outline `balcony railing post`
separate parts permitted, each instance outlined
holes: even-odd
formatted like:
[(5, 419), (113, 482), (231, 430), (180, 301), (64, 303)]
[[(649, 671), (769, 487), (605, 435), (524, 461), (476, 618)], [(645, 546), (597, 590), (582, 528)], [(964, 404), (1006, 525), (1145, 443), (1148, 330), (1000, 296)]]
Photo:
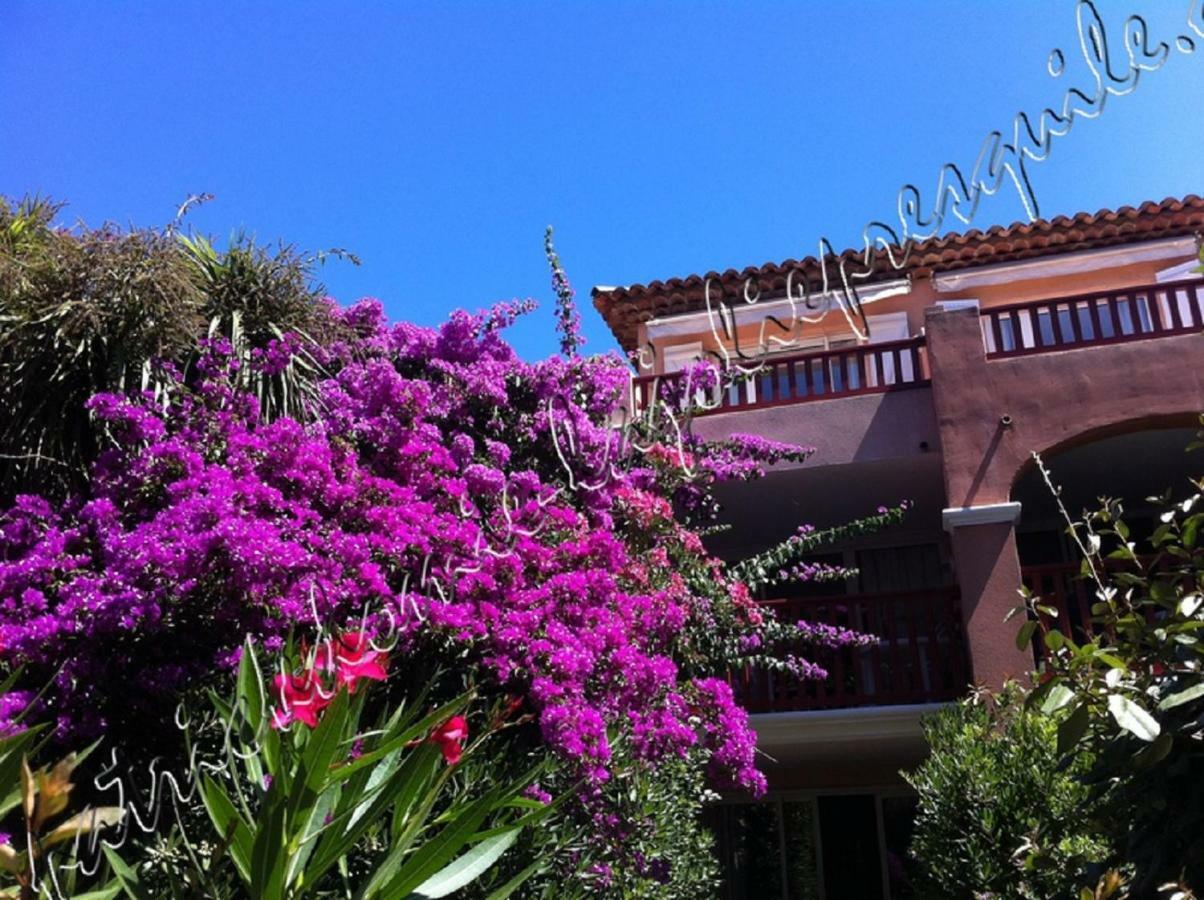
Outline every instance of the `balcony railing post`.
[[(984, 329), (984, 345), (990, 357), (1010, 356), (1145, 339), (1187, 333), (1199, 327), (1199, 280), (1164, 283), (993, 307), (981, 310), (988, 327)], [(1060, 314), (1064, 305), (1069, 321), (1064, 324)], [(1050, 316), (1048, 332), (1043, 325), (1045, 316)], [(1187, 302), (1186, 322), (1183, 313), (1183, 300)], [(1087, 321), (1092, 335), (1085, 334)]]
[(874, 634), (879, 639), (867, 648), (818, 649), (802, 646), (796, 651), (828, 669), (830, 678), (820, 683), (806, 682), (778, 672), (740, 681), (743, 703), (753, 712), (815, 709), (945, 701), (958, 697), (965, 688), (965, 650), (957, 588), (937, 588), (932, 590), (872, 595), (842, 595), (829, 597), (772, 601), (765, 605), (775, 610), (782, 621), (805, 620)]

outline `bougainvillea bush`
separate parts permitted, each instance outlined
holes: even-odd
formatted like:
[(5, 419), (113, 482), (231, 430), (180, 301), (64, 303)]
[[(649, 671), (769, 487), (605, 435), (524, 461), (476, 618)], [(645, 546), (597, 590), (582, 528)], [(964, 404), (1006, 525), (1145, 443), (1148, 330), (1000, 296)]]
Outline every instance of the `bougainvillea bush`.
[[(509, 700), (528, 724), (524, 751), (551, 754), (561, 787), (578, 791), (564, 825), (597, 831), (585, 848), (539, 847), (576, 871), (583, 889), (605, 889), (627, 878), (663, 887), (677, 875), (655, 846), (666, 786), (650, 787), (642, 813), (623, 808), (629, 784), (662, 766), (712, 788), (764, 791), (748, 719), (728, 685), (728, 672), (747, 663), (786, 666), (809, 678), (825, 674), (795, 654), (799, 639), (840, 645), (861, 639), (845, 632), (780, 625), (752, 601), (755, 588), (777, 579), (844, 576), (793, 564), (849, 531), (806, 532), (735, 571), (707, 554), (699, 533), (714, 516), (713, 484), (758, 476), (773, 462), (805, 460), (809, 451), (743, 435), (712, 445), (691, 437), (686, 419), (664, 407), (636, 417), (631, 407), (629, 366), (616, 355), (583, 358), (568, 284), (549, 244), (566, 354), (533, 363), (519, 359), (500, 333), (529, 303), (504, 303), (480, 314), (456, 312), (438, 329), (388, 321), (374, 299), (345, 308), (316, 297), (307, 313), (324, 334), (264, 330), (256, 343), (199, 334), (188, 354), (147, 358), (149, 390), (100, 391), (85, 402), (97, 443), (80, 489), (18, 496), (0, 516), (0, 651), (6, 671), (22, 667), (21, 686), (0, 701), (5, 716), (52, 722), (57, 742), (75, 745), (101, 735), (130, 754), (170, 753), (179, 736), (171, 717), (182, 696), (231, 676), (246, 638), (268, 655), (320, 631), (352, 629), (390, 646), (390, 658), (417, 689), (435, 669), (454, 672), (448, 692), (471, 684)], [(261, 388), (302, 359), (310, 373), (303, 402), (267, 404)], [(902, 513), (895, 507), (849, 527), (856, 531), (888, 524)]]

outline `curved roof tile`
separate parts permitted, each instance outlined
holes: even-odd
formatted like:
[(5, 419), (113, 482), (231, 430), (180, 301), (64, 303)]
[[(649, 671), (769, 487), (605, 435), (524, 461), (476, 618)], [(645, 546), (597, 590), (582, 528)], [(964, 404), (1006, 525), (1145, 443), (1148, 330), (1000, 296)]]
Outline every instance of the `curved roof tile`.
[[(1191, 234), (1204, 227), (1204, 198), (1195, 195), (1144, 202), (1138, 207), (1128, 206), (1003, 226), (999, 225), (929, 238), (911, 245), (899, 268), (892, 265), (886, 252), (875, 253), (873, 274), (865, 283), (906, 273), (919, 277), (992, 263), (1010, 262), (1137, 241)], [(762, 292), (784, 291), (788, 274), (793, 271), (813, 289), (818, 289), (822, 271), (819, 259), (812, 256), (801, 259), (710, 273), (592, 292), (594, 304), (626, 351), (635, 349), (639, 323), (658, 316), (703, 310), (705, 282), (709, 279), (725, 297), (739, 294), (749, 280)], [(842, 261), (849, 265), (864, 257), (864, 249), (845, 249), (829, 262), (830, 273)], [(897, 260), (904, 250), (896, 245), (890, 250)]]

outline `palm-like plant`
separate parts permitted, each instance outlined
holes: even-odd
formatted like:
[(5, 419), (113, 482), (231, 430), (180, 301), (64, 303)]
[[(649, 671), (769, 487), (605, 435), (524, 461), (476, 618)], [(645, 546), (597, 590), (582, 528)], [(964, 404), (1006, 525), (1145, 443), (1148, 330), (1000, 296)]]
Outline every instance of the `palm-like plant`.
[[(63, 490), (77, 483), (96, 451), (99, 441), (84, 403), (93, 395), (105, 391), (166, 390), (158, 361), (170, 362), (187, 372), (203, 338), (225, 337), (243, 364), (240, 376), (261, 400), (264, 416), (305, 416), (320, 369), (305, 347), (330, 337), (336, 327), (311, 276), (314, 261), (285, 246), (271, 253), (240, 234), (221, 252), (206, 238), (179, 234), (175, 224), (162, 229), (60, 228), (51, 224), (62, 206), (39, 197), (12, 203), (0, 197), (0, 399), (6, 414), (0, 425), (0, 501), (18, 492)], [(249, 364), (253, 353), (288, 335), (295, 336), (292, 357), (285, 366), (267, 369)]]

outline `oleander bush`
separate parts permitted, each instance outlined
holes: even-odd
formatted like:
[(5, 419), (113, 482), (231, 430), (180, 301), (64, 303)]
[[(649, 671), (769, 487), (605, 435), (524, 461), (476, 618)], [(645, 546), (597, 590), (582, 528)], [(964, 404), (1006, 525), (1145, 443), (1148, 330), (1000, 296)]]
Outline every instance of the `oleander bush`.
[(913, 772), (904, 774), (919, 796), (911, 853), (919, 864), (920, 889), (923, 897), (969, 900), (983, 896), (1037, 900), (1078, 897), (1081, 888), (1097, 884), (1103, 863), (1110, 858), (1110, 846), (1098, 827), (1087, 824), (1081, 809), (1090, 792), (1082, 778), (1090, 767), (1090, 757), (1080, 754), (1068, 767), (1061, 767), (1057, 736), (1058, 718), (1039, 709), (1025, 709), (1022, 689), (1011, 683), (997, 696), (981, 691), (932, 715), (923, 725), (932, 755)]

